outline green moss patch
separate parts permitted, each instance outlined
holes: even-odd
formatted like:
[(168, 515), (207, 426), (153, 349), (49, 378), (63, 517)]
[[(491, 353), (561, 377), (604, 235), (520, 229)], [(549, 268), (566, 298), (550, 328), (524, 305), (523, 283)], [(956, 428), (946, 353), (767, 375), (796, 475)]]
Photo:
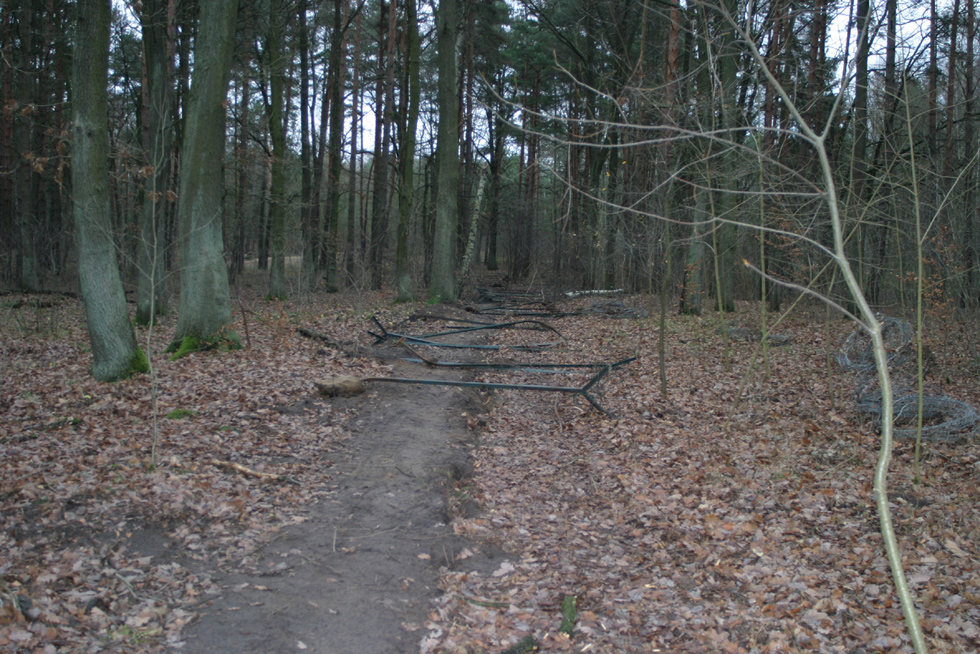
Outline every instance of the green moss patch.
[(234, 330), (225, 329), (208, 339), (201, 339), (192, 335), (185, 336), (182, 340), (176, 340), (168, 347), (167, 352), (171, 352), (170, 361), (175, 361), (193, 352), (209, 350), (216, 350), (220, 352), (228, 352), (242, 348), (240, 337)]
[(146, 354), (141, 348), (138, 347), (130, 359), (130, 371), (143, 374), (149, 373), (150, 369), (149, 361)]
[(174, 351), (169, 360), (175, 361), (191, 353), (202, 349), (201, 344), (198, 338), (192, 335), (188, 335), (180, 341), (173, 342), (167, 351)]

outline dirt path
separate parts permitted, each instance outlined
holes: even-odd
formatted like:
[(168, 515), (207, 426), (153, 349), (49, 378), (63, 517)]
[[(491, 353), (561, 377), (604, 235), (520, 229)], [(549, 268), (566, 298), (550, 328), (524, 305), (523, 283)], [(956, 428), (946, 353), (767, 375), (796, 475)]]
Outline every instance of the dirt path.
[[(470, 544), (453, 534), (446, 506), (454, 481), (469, 475), (473, 432), (467, 428), (467, 416), (480, 412), (478, 396), (469, 390), (454, 387), (375, 383), (366, 395), (337, 402), (350, 402), (357, 410), (349, 460), (336, 466), (330, 497), (311, 509), (309, 522), (289, 527), (237, 570), (218, 573), (214, 579), (224, 588), (221, 595), (204, 606), (201, 618), (186, 631), (185, 653), (271, 654), (296, 651), (330, 654), (391, 654), (417, 652), (431, 598), (436, 597), (439, 566), (491, 571), (500, 565), (502, 552)], [(397, 362), (394, 375), (459, 378), (458, 373), (426, 370), (423, 374), (416, 365)], [(475, 554), (457, 562), (456, 557), (466, 546)]]

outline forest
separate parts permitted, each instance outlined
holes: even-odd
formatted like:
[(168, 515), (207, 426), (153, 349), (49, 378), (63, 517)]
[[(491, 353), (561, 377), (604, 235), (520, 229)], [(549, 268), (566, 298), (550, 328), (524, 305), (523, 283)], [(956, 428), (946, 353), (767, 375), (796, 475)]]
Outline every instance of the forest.
[[(220, 137), (220, 240), (231, 281), (251, 262), (268, 272), (270, 297), (349, 288), (396, 288), (401, 299), (426, 295), (436, 274), (436, 294), (449, 300), (474, 269), (505, 270), (510, 280), (561, 279), (578, 288), (673, 293), (686, 313), (698, 313), (706, 301), (730, 310), (734, 299), (757, 299), (763, 291), (774, 310), (785, 293), (742, 264), (745, 259), (774, 280), (811, 287), (838, 301), (846, 296), (819, 246), (829, 241), (817, 155), (798, 128), (800, 118), (820, 133), (838, 193), (847, 250), (862, 289), (876, 307), (909, 307), (920, 276), (926, 291), (968, 310), (978, 304), (974, 90), (975, 20), (972, 2), (924, 7), (780, 3), (668, 4), (641, 2), (463, 2), (446, 20), (455, 57), (440, 61), (434, 6), (428, 2), (240, 2), (223, 73), (229, 78)], [(142, 322), (152, 286), (158, 313), (177, 303), (172, 281), (184, 246), (177, 217), (192, 113), (192, 81), (201, 21), (199, 3), (158, 1), (113, 4), (108, 67), (108, 218), (124, 284), (139, 291)], [(0, 183), (1, 274), (4, 285), (38, 291), (49, 280), (72, 276), (76, 259), (71, 162), (73, 2), (4, 3)], [(454, 145), (443, 167), (437, 156), (440, 124)], [(457, 192), (439, 196), (441, 174)], [(438, 228), (440, 201), (453, 208)]]
[[(406, 596), (427, 606), (377, 630), (381, 651), (468, 652), (590, 651), (975, 651), (980, 644), (975, 485), (980, 327), (980, 234), (975, 1), (588, 0), (1, 0), (0, 5), (0, 370), (6, 382), (0, 392), (0, 644), (30, 651), (220, 651), (199, 632), (229, 596), (273, 587), (255, 580), (281, 532), (303, 528), (308, 547), (330, 540), (324, 505), (363, 506), (339, 490), (355, 471), (380, 489), (400, 475), (419, 479), (444, 502), (455, 537), (434, 550), (401, 554), (423, 565), (384, 597), (421, 585), (441, 592)], [(410, 430), (426, 383), (471, 389), (426, 395), (429, 407), (463, 419), (433, 428), (439, 449), (468, 451), (468, 464), (402, 449), (407, 468), (362, 465), (354, 442), (387, 461), (364, 425), (396, 423)], [(354, 529), (334, 529), (330, 553), (366, 570)], [(325, 398), (323, 376), (363, 377), (358, 398)], [(330, 650), (330, 636), (314, 631), (275, 648)], [(271, 613), (319, 600), (278, 578), (298, 598)]]

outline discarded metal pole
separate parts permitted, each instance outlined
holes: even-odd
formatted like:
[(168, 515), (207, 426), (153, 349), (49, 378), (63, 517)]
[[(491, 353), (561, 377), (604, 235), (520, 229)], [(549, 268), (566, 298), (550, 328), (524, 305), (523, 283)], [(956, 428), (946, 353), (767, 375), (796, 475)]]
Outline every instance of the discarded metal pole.
[(610, 415), (588, 391), (597, 383), (612, 369), (609, 365), (601, 370), (583, 387), (570, 387), (524, 384), (458, 381), (452, 380), (421, 379), (388, 377), (377, 377), (365, 378), (360, 381), (367, 382), (389, 382), (413, 384), (438, 385), (479, 388), (547, 391), (556, 392), (564, 392), (582, 395), (592, 406), (605, 415)]
[(608, 367), (614, 369), (630, 363), (636, 361), (637, 357), (631, 357), (611, 364), (603, 363), (568, 364), (552, 363), (521, 363), (517, 364), (505, 363), (469, 363), (438, 361), (429, 360), (418, 358), (403, 358), (402, 360), (411, 363), (419, 363), (438, 367), (484, 369), (491, 370), (515, 370), (532, 373), (547, 374), (554, 374), (564, 372), (571, 372), (582, 369), (594, 369)]
[[(437, 347), (464, 349), (493, 350), (498, 350), (506, 346), (469, 344), (455, 344), (438, 342), (425, 337), (389, 332), (374, 316), (373, 320), (383, 333), (379, 334), (370, 331), (366, 332), (375, 338), (375, 343), (379, 343), (387, 339), (391, 339)], [(539, 351), (552, 348), (560, 345), (561, 341), (523, 346), (507, 346), (507, 349), (518, 351)], [(459, 332), (446, 332), (450, 333), (461, 333)]]

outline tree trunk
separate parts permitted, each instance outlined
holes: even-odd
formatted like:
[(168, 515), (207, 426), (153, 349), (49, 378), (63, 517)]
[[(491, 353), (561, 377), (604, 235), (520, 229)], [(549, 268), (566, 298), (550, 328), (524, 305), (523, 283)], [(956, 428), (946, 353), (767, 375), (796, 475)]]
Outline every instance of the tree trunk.
[(29, 156), (33, 153), (32, 136), (34, 129), (34, 112), (29, 109), (34, 105), (33, 88), (37, 71), (32, 71), (33, 25), (33, 14), (32, 1), (21, 2), (18, 24), (20, 35), (18, 70), (15, 74), (17, 103), (20, 108), (14, 122), (14, 155), (17, 161), (14, 177), (15, 216), (17, 221), (20, 245), (19, 270), (19, 285), (25, 291), (36, 291), (39, 287), (39, 274), (36, 241), (36, 219), (34, 203), (34, 176)]
[(267, 35), (265, 52), (270, 78), (269, 102), (266, 107), (272, 154), (270, 181), (270, 217), (271, 263), (268, 293), (269, 298), (285, 298), (287, 294), (285, 270), (285, 179), (284, 158), (286, 154), (286, 144), (283, 115), (283, 100), (286, 56), (283, 38), (286, 4), (283, 0), (273, 0)]
[(72, 179), (76, 236), (79, 264), (79, 277), (93, 357), (92, 374), (99, 381), (113, 381), (126, 377), (134, 370), (144, 368), (129, 318), (114, 244), (109, 205), (109, 147), (107, 78), (109, 45), (110, 0), (80, 0), (77, 4), (77, 26), (73, 65)]
[[(469, 0), (460, 5), (465, 9), (463, 21), (464, 31), (458, 37), (458, 42), (463, 46), (458, 56), (462, 61), (457, 77), (459, 104), (461, 110), (459, 138), (460, 146), (460, 177), (458, 189), (458, 198), (459, 215), (457, 231), (457, 252), (464, 252), (468, 244), (468, 235), (472, 233), (471, 223), (474, 213), (472, 202), (476, 168), (474, 158), (474, 104), (475, 56), (476, 2)], [(466, 275), (465, 269), (460, 265), (460, 275)]]
[[(721, 190), (716, 207), (715, 218), (722, 221), (717, 231), (717, 254), (720, 270), (717, 298), (719, 311), (735, 312), (734, 283), (736, 272), (735, 258), (736, 242), (736, 229), (732, 216), (737, 201), (739, 160), (735, 153), (734, 142), (724, 153), (722, 159), (722, 174), (718, 185)], [(736, 127), (736, 98), (738, 82), (736, 75), (739, 55), (735, 28), (728, 20), (722, 23), (721, 46), (718, 58), (720, 124), (728, 130)], [(733, 18), (737, 13), (737, 3), (733, 0), (726, 0), (726, 13)], [(787, 32), (792, 33), (792, 25)]]
[(346, 274), (351, 281), (355, 279), (358, 255), (360, 248), (360, 228), (358, 218), (358, 197), (357, 172), (362, 170), (360, 148), (361, 139), (360, 120), (360, 70), (361, 12), (355, 16), (351, 89), (351, 149), (348, 200)]
[[(248, 237), (258, 231), (254, 227), (259, 221), (257, 217), (250, 221), (247, 215), (247, 201), (250, 187), (249, 170), (250, 163), (249, 148), (249, 131), (248, 126), (250, 113), (249, 109), (251, 102), (251, 86), (248, 79), (242, 79), (238, 114), (235, 129), (235, 207), (233, 221), (234, 235), (229, 268), (230, 280), (234, 284), (237, 276), (244, 271), (246, 250), (250, 241)], [(244, 40), (248, 40), (247, 31), (248, 21), (246, 20), (246, 34)]]
[[(852, 157), (852, 177), (850, 195), (847, 202), (853, 216), (863, 215), (868, 167), (867, 159), (868, 139), (868, 76), (870, 13), (870, 0), (857, 0), (857, 32), (858, 44), (856, 56), (854, 114), (854, 143)], [(849, 257), (853, 264), (859, 285), (864, 289), (863, 238), (859, 221), (854, 226), (855, 233), (847, 240)]]
[(310, 121), (312, 107), (310, 105), (310, 74), (309, 33), (306, 19), (308, 0), (300, 0), (297, 11), (298, 21), (298, 47), (300, 63), (300, 146), (301, 178), (300, 201), (301, 205), (300, 222), (303, 238), (303, 255), (301, 267), (301, 286), (304, 292), (313, 292), (316, 287), (319, 272), (315, 239), (316, 227), (312, 219), (315, 214), (312, 205), (312, 155)]
[(168, 0), (144, 0), (141, 20), (146, 76), (145, 96), (144, 144), (146, 156), (144, 203), (142, 211), (141, 240), (139, 247), (139, 281), (137, 299), (136, 323), (147, 325), (157, 316), (167, 312), (163, 281), (165, 271), (167, 194), (170, 189), (171, 110), (170, 75), (171, 64), (170, 55), (171, 48), (168, 42)]
[(704, 226), (709, 215), (708, 206), (708, 197), (709, 190), (694, 189), (695, 203), (691, 236), (687, 251), (687, 257), (683, 277), (683, 283), (680, 301), (680, 313), (688, 315), (700, 315), (705, 291), (704, 284)]
[(325, 235), (325, 244), (323, 249), (325, 260), (321, 264), (326, 271), (328, 291), (334, 292), (340, 287), (337, 272), (337, 257), (340, 216), (340, 177), (342, 165), (341, 152), (343, 131), (345, 62), (342, 57), (346, 41), (343, 32), (343, 15), (346, 4), (345, 0), (337, 2), (334, 13), (334, 35), (330, 53), (330, 131), (327, 158), (327, 172), (326, 191), (327, 195), (326, 216), (324, 223)]
[[(693, 187), (694, 206), (692, 215), (690, 239), (688, 243), (680, 302), (680, 314), (701, 315), (705, 290), (705, 230), (712, 220), (711, 211), (712, 201), (710, 195), (713, 191), (710, 170), (713, 160), (713, 141), (709, 141), (704, 152), (695, 152), (694, 156), (704, 157), (696, 172), (701, 185)], [(696, 84), (698, 93), (706, 99), (702, 104), (700, 121), (710, 129), (716, 128), (716, 99), (709, 66), (708, 23), (708, 19), (700, 8), (695, 8), (697, 19), (691, 23), (696, 24), (702, 33), (693, 38), (689, 48), (694, 49), (696, 39), (698, 43)]]
[(486, 266), (488, 271), (495, 271), (499, 269), (498, 256), (498, 233), (504, 150), (505, 125), (498, 112), (488, 108), (488, 124), (491, 130), (490, 141), (493, 145), (490, 157), (489, 169), (491, 189), (490, 194), (487, 227), (487, 243)]
[(609, 140), (607, 144), (610, 148), (609, 153), (605, 196), (607, 201), (602, 209), (603, 215), (603, 237), (605, 251), (603, 265), (604, 272), (602, 285), (602, 289), (611, 290), (617, 288), (617, 275), (616, 238), (620, 220), (619, 210), (615, 207), (619, 204), (620, 166), (621, 152), (618, 148), (619, 138), (616, 130), (610, 130)]
[(210, 343), (231, 339), (237, 342), (237, 336), (225, 330), (232, 320), (228, 275), (223, 256), (222, 218), (223, 178), (221, 174), (225, 140), (226, 100), (237, 14), (238, 0), (210, 0), (202, 5), (199, 31), (195, 46), (195, 65), (183, 143), (178, 212), (180, 222), (181, 256), (179, 315), (175, 339), (179, 342), (189, 336)]
[(938, 95), (938, 67), (937, 18), (936, 0), (930, 0), (929, 49), (928, 92), (928, 149), (929, 157), (933, 164), (933, 170), (935, 170), (935, 159), (937, 155), (938, 139), (937, 133)]
[(454, 245), (458, 220), (457, 191), (459, 173), (458, 136), (458, 112), (456, 64), (457, 0), (439, 0), (437, 15), (438, 106), (439, 112), (438, 141), (437, 145), (438, 173), (432, 269), (429, 292), (430, 300), (455, 301), (454, 260)]
[(406, 70), (403, 88), (407, 90), (407, 105), (403, 111), (404, 119), (404, 127), (400, 158), (399, 215), (396, 250), (396, 274), (397, 296), (399, 301), (409, 301), (412, 296), (412, 282), (408, 243), (410, 220), (414, 203), (414, 167), (416, 136), (420, 99), (420, 40), (417, 15), (416, 0), (406, 0), (405, 28), (406, 32)]
[[(963, 259), (962, 264), (967, 273), (964, 280), (965, 288), (962, 294), (963, 302), (967, 309), (976, 310), (979, 298), (978, 293), (978, 253), (980, 249), (977, 242), (980, 235), (975, 207), (976, 187), (976, 175), (972, 174), (964, 192), (964, 206), (971, 208), (965, 212)], [(963, 141), (966, 145), (967, 157), (976, 146), (975, 138), (974, 93), (975, 78), (974, 45), (976, 35), (975, 0), (965, 0), (967, 5), (964, 99), (964, 121)]]
[(379, 60), (383, 60), (383, 77), (379, 75), (376, 93), (376, 118), (381, 124), (375, 128), (381, 132), (376, 140), (375, 157), (372, 167), (374, 174), (374, 183), (372, 201), (370, 268), (371, 288), (376, 290), (382, 287), (383, 280), (385, 252), (388, 239), (388, 226), (390, 214), (389, 186), (391, 151), (391, 132), (394, 98), (394, 42), (397, 10), (394, 1), (383, 3), (379, 23), (379, 34), (385, 34), (379, 40)]
[(947, 80), (946, 103), (945, 111), (946, 117), (946, 137), (943, 172), (948, 185), (953, 174), (955, 143), (954, 135), (955, 117), (954, 111), (956, 104), (955, 96), (956, 84), (957, 36), (960, 12), (960, 0), (954, 0), (953, 12), (950, 25)]

